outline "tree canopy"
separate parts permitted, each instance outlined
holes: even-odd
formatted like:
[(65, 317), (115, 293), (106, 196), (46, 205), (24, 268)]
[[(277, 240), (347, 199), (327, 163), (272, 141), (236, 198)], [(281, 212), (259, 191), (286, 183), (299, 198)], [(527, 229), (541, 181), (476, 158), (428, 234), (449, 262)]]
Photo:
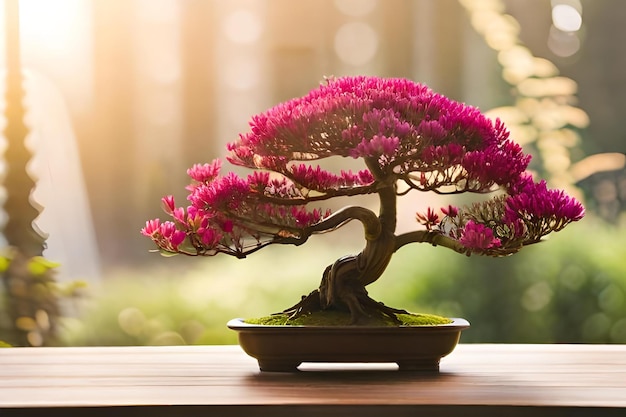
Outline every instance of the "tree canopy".
[[(428, 233), (409, 234), (398, 238), (397, 247), (416, 240), (442, 244), (460, 252), (499, 256), (515, 252), (524, 245), (538, 241), (545, 235), (581, 218), (585, 212), (581, 204), (561, 191), (547, 189), (545, 182), (535, 183), (526, 171), (530, 158), (509, 136), (507, 129), (499, 120), (491, 121), (476, 108), (450, 99), (410, 80), (360, 76), (329, 79), (306, 95), (280, 104), (251, 118), (249, 131), (228, 145), (228, 162), (254, 170), (245, 179), (232, 173), (220, 176), (221, 160), (195, 165), (187, 171), (193, 182), (188, 186), (190, 206), (177, 208), (171, 195), (163, 199), (163, 207), (174, 221), (150, 220), (142, 232), (154, 240), (162, 251), (192, 255), (211, 255), (222, 253), (243, 257), (269, 244), (302, 244), (310, 235), (336, 228), (354, 218), (373, 217), (357, 210), (334, 213), (310, 205), (333, 197), (377, 193), (392, 186), (395, 196), (384, 195), (389, 199), (413, 190), (450, 194), (469, 192), (484, 193), (498, 189), (504, 192), (484, 202), (460, 209), (453, 207), (441, 210), (442, 217), (432, 209), (416, 217)], [(332, 156), (363, 159), (365, 168), (358, 172), (346, 171), (335, 173), (321, 168), (315, 161)]]

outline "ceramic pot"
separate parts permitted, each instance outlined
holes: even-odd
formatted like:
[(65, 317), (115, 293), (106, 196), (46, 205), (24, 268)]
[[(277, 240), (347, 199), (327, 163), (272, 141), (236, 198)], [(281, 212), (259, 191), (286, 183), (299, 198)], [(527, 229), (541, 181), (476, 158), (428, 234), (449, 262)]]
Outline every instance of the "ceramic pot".
[(432, 326), (272, 326), (249, 324), (240, 319), (234, 319), (228, 322), (228, 327), (238, 332), (239, 344), (247, 354), (257, 359), (261, 371), (288, 372), (295, 371), (302, 362), (396, 362), (402, 371), (438, 372), (440, 359), (453, 351), (460, 338), (461, 331), (470, 327), (465, 319), (455, 318), (452, 323)]

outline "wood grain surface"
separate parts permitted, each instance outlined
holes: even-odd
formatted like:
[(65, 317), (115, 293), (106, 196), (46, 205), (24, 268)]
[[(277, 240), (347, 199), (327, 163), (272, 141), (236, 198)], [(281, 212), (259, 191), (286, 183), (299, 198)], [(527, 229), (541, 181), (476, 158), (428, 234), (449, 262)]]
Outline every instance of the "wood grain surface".
[(0, 416), (91, 416), (110, 415), (121, 416), (270, 415), (299, 417), (311, 415), (405, 416), (412, 415), (512, 416), (531, 415), (571, 416), (582, 415), (626, 415), (626, 345), (544, 345), (460, 344), (452, 354), (442, 360), (440, 374), (424, 374), (398, 371), (395, 364), (338, 364), (304, 363), (296, 373), (261, 373), (254, 359), (245, 355), (238, 346), (13, 348), (0, 349)]

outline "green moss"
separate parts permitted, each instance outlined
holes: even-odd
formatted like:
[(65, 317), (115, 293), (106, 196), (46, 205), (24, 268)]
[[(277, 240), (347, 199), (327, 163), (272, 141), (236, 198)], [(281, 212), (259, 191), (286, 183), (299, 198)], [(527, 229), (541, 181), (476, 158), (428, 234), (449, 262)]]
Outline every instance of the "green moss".
[[(341, 326), (350, 325), (351, 318), (349, 313), (340, 311), (328, 310), (308, 314), (289, 321), (289, 316), (285, 314), (279, 314), (257, 318), (246, 319), (245, 322), (250, 324), (271, 325), (296, 325), (319, 326)], [(428, 326), (451, 323), (452, 319), (430, 314), (398, 314), (397, 317), (401, 324), (407, 326)], [(371, 321), (365, 324), (376, 326), (397, 326), (389, 317), (371, 317)]]

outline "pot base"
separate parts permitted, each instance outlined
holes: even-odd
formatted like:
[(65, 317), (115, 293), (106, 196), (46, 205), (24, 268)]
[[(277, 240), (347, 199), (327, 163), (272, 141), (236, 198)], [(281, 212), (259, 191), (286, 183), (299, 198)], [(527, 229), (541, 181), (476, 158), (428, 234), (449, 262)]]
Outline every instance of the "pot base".
[[(303, 362), (288, 360), (274, 360), (258, 359), (259, 370), (266, 372), (294, 372), (298, 371), (298, 368)], [(438, 372), (440, 360), (439, 358), (435, 358), (431, 359), (426, 359), (419, 361), (404, 361), (396, 362), (400, 371), (421, 372)], [(343, 362), (351, 362), (349, 361), (340, 361)]]
[(346, 326), (268, 326), (249, 324), (240, 319), (235, 319), (228, 322), (228, 327), (238, 332), (239, 344), (248, 355), (257, 359), (261, 371), (274, 372), (294, 372), (303, 362), (326, 362), (361, 363), (388, 362), (397, 363), (401, 371), (435, 372), (439, 370), (440, 359), (452, 352), (459, 340), (461, 331), (469, 327), (469, 323), (463, 319), (453, 319), (452, 323), (433, 326), (398, 326), (394, 327)]

